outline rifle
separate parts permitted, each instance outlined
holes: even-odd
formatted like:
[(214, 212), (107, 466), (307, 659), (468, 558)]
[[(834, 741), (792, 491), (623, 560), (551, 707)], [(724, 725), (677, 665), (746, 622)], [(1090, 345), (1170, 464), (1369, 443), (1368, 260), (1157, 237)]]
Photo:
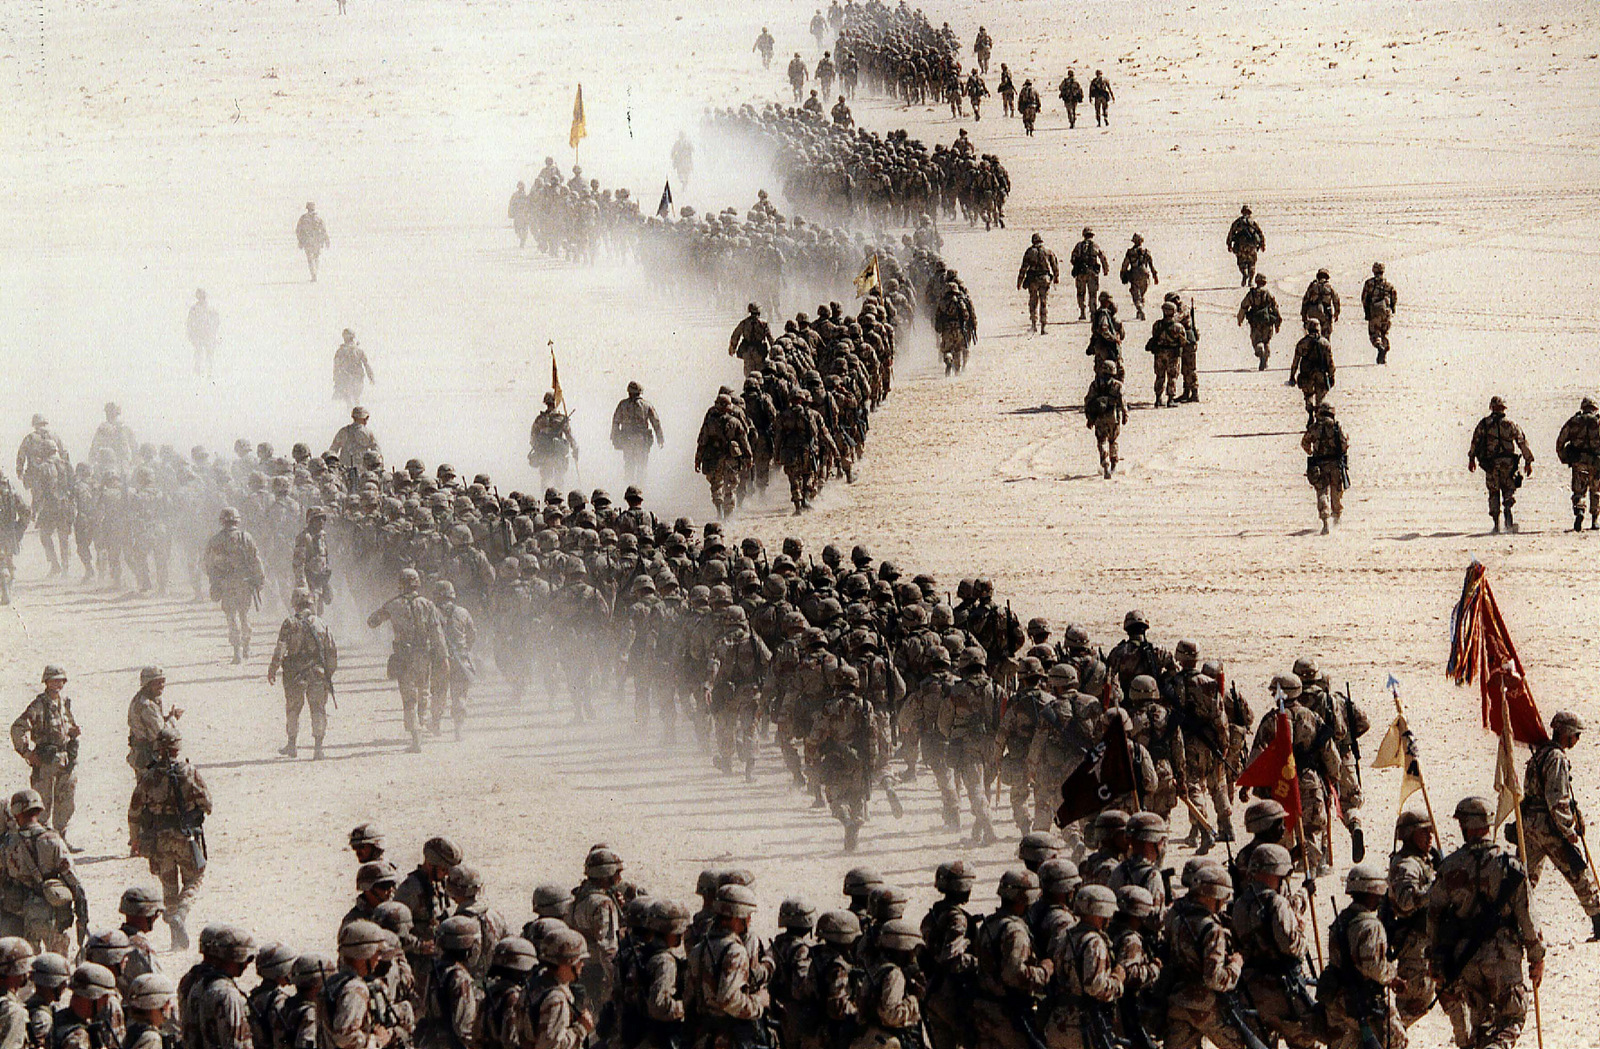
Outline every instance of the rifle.
[(1354, 758), (1358, 786), (1362, 785), (1360, 772), (1362, 760), (1359, 742), (1355, 730), (1355, 714), (1349, 681), (1347, 681), (1343, 697), (1345, 709), (1346, 729), (1352, 757)]
[(208, 858), (203, 830), (204, 814), (192, 809), (185, 809), (183, 805), (184, 795), (176, 761), (168, 762), (166, 773), (174, 802), (178, 809), (179, 824), (178, 829), (188, 841), (192, 861), (197, 871), (204, 871)]
[(1245, 1008), (1242, 1004), (1237, 990), (1218, 993), (1224, 1021), (1236, 1031), (1247, 1049), (1268, 1049), (1267, 1045), (1250, 1025), (1247, 1018), (1257, 1015), (1255, 1010)]
[(321, 668), (328, 687), (329, 697), (335, 709), (338, 709), (335, 686), (333, 680), (333, 672), (328, 666), (320, 634), (314, 628), (311, 632), (314, 642), (318, 663)]
[(1085, 1041), (1089, 1049), (1125, 1049), (1130, 1045), (1129, 1041), (1116, 1035), (1110, 1014), (1110, 1007), (1104, 1003), (1085, 997), (1082, 1008), (1082, 1022)]

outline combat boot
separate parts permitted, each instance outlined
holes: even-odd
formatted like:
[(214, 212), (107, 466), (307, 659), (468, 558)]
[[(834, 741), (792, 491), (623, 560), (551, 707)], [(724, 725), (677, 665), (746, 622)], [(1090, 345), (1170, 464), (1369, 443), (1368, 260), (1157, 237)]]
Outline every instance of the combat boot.
[(1364, 839), (1364, 832), (1361, 826), (1356, 825), (1349, 828), (1352, 846), (1352, 863), (1361, 863), (1366, 853)]
[(1518, 532), (1518, 527), (1514, 521), (1511, 510), (1507, 507), (1504, 511), (1504, 520), (1507, 531), (1514, 533)]
[(846, 853), (856, 851), (859, 836), (860, 826), (854, 823), (846, 823), (844, 829), (844, 839), (843, 848)]
[(1330, 533), (1330, 528), (1328, 519), (1324, 517), (1321, 524), (1321, 535), (1327, 535)]
[(279, 749), (280, 755), (293, 759), (297, 757), (297, 747), (295, 743), (291, 742)]
[(166, 918), (171, 934), (171, 946), (174, 951), (180, 951), (187, 950), (191, 943), (184, 922), (182, 914), (171, 914)]
[(1574, 514), (1573, 532), (1581, 532), (1583, 529), (1583, 515), (1581, 511)]
[(1234, 831), (1230, 821), (1221, 821), (1217, 831), (1216, 840), (1220, 842), (1231, 843), (1236, 840)]
[(1493, 521), (1492, 534), (1501, 534), (1501, 522), (1499, 513), (1492, 514)]
[(1600, 913), (1591, 917), (1592, 925), (1592, 934), (1588, 942), (1595, 942), (1600, 941)]
[(1590, 531), (1600, 530), (1600, 514), (1591, 514)]
[(243, 661), (241, 654), (241, 646), (236, 643), (233, 647), (232, 665), (240, 665)]
[(1208, 854), (1216, 843), (1217, 839), (1209, 829), (1201, 828), (1200, 837), (1200, 843), (1195, 853), (1202, 856)]
[(314, 759), (319, 761), (324, 759), (323, 743), (319, 740), (314, 743), (313, 761)]

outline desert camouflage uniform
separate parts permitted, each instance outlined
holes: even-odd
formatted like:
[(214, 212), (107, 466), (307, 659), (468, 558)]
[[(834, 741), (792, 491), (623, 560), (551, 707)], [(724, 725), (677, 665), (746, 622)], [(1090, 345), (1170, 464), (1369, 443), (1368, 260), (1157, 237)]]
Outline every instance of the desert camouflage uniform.
[(29, 783), (40, 795), (45, 807), (39, 821), (63, 834), (76, 809), (77, 766), (80, 730), (72, 711), (71, 700), (63, 690), (53, 695), (47, 689), (38, 694), (12, 724), (11, 736), (15, 751), (30, 763)]
[(1040, 1033), (1047, 1049), (1095, 1049), (1084, 1034), (1084, 1013), (1087, 1008), (1096, 1007), (1106, 1011), (1118, 1001), (1124, 990), (1125, 973), (1120, 965), (1114, 945), (1106, 931), (1079, 925), (1068, 934), (1057, 938), (1053, 955), (1054, 967), (1049, 998), (1049, 1010)]
[(1197, 902), (1184, 897), (1168, 910), (1162, 926), (1162, 939), (1173, 988), (1167, 999), (1167, 1032), (1163, 1049), (1198, 1049), (1204, 1037), (1222, 1049), (1243, 1049), (1243, 1040), (1224, 1018), (1218, 995), (1235, 990), (1242, 970), (1242, 957), (1233, 948), (1231, 935), (1226, 925)]
[(975, 1045), (984, 1049), (1028, 1049), (1029, 1044), (1015, 1018), (1019, 1013), (1031, 1013), (1034, 998), (1044, 993), (1049, 983), (1049, 973), (1033, 950), (1031, 932), (1024, 917), (1003, 912), (992, 915), (980, 926), (974, 939), (974, 950), (977, 960), (975, 994), (969, 1006), (976, 1031)]
[(253, 1049), (247, 998), (232, 977), (202, 960), (184, 979), (180, 992), (180, 1020), (184, 1049)]
[(1591, 406), (1585, 407), (1568, 419), (1559, 432), (1556, 444), (1558, 457), (1571, 471), (1572, 509), (1577, 524), (1581, 524), (1585, 501), (1591, 518), (1591, 530), (1600, 519), (1600, 412)]
[(1534, 458), (1522, 429), (1506, 417), (1503, 411), (1495, 411), (1479, 421), (1472, 436), (1469, 455), (1469, 465), (1475, 463), (1482, 468), (1488, 495), (1489, 512), (1498, 519), (1503, 506), (1508, 516), (1516, 501), (1516, 492), (1521, 485), (1523, 476), (1519, 461), (1519, 453), (1531, 469)]
[(1391, 918), (1388, 928), (1389, 941), (1395, 955), (1396, 973), (1405, 985), (1396, 994), (1396, 1006), (1404, 1024), (1409, 1027), (1430, 1010), (1435, 999), (1435, 983), (1430, 970), (1430, 942), (1427, 923), (1427, 908), (1429, 896), (1436, 877), (1433, 856), (1417, 851), (1408, 841), (1391, 857), (1389, 869), (1389, 902)]
[(1292, 968), (1298, 968), (1300, 977), (1307, 977), (1306, 962), (1311, 937), (1307, 919), (1308, 903), (1302, 892), (1287, 890), (1287, 878), (1279, 890), (1270, 889), (1252, 879), (1240, 892), (1233, 903), (1231, 929), (1235, 945), (1245, 959), (1239, 983), (1256, 1009), (1264, 1031), (1281, 1038), (1293, 1049), (1306, 1049), (1317, 1044), (1319, 1024), (1312, 1001), (1289, 994), (1282, 975)]
[(177, 756), (169, 761), (156, 759), (141, 774), (129, 803), (128, 818), (129, 836), (147, 862), (151, 872), (162, 881), (165, 911), (170, 921), (182, 921), (203, 881), (205, 866), (204, 851), (198, 856), (185, 827), (197, 828), (212, 811), (212, 800), (202, 775), (188, 760)]
[(331, 631), (309, 606), (298, 610), (282, 622), (269, 667), (269, 674), (281, 673), (285, 700), (286, 734), (290, 748), (297, 743), (301, 709), (309, 707), (313, 741), (320, 754), (327, 727), (327, 704), (338, 660), (337, 646)]
[(1585, 855), (1581, 835), (1585, 827), (1572, 792), (1570, 760), (1566, 750), (1552, 740), (1535, 750), (1526, 765), (1524, 793), (1521, 809), (1528, 861), (1528, 875), (1531, 885), (1536, 889), (1547, 858), (1568, 882), (1587, 916), (1600, 915), (1600, 888)]
[(1406, 1049), (1407, 1034), (1389, 985), (1398, 973), (1396, 963), (1390, 958), (1387, 932), (1377, 912), (1353, 901), (1341, 913), (1330, 928), (1328, 970), (1338, 974), (1336, 984), (1342, 993), (1324, 994), (1330, 1049), (1362, 1049), (1372, 1041), (1391, 1049)]

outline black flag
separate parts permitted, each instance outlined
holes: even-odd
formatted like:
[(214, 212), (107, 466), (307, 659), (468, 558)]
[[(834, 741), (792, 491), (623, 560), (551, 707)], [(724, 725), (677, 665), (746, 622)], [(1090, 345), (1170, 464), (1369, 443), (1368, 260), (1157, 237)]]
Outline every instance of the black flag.
[(670, 187), (670, 180), (666, 180), (656, 213), (656, 217), (661, 218), (669, 218), (671, 213), (673, 199)]
[(1056, 814), (1056, 824), (1062, 827), (1103, 810), (1116, 798), (1134, 790), (1134, 777), (1124, 724), (1120, 717), (1114, 717), (1100, 742), (1091, 748), (1081, 764), (1063, 783), (1061, 789), (1062, 803)]

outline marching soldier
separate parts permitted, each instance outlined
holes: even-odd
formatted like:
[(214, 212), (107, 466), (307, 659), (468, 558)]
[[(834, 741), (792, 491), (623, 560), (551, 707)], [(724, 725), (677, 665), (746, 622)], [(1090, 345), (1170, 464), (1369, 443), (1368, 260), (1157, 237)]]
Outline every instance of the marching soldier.
[(307, 511), (306, 525), (296, 538), (292, 559), (295, 586), (309, 591), (313, 598), (313, 610), (320, 616), (333, 595), (330, 584), (332, 572), (331, 568), (328, 537), (326, 530), (327, 508), (313, 505)]
[(326, 454), (337, 457), (345, 478), (352, 489), (356, 485), (349, 479), (357, 477), (367, 462), (369, 455), (381, 456), (381, 446), (369, 425), (370, 411), (357, 403), (350, 409), (351, 421), (340, 428), (330, 443)]
[(1578, 743), (1585, 726), (1580, 715), (1562, 710), (1551, 718), (1550, 740), (1534, 750), (1527, 763), (1521, 813), (1527, 852), (1528, 876), (1532, 887), (1537, 888), (1546, 858), (1562, 874), (1574, 891), (1594, 930), (1590, 940), (1600, 940), (1600, 892), (1584, 841), (1585, 824), (1573, 793), (1569, 752)]
[(367, 625), (374, 630), (387, 622), (393, 631), (393, 650), (388, 663), (388, 677), (397, 682), (402, 698), (405, 728), (411, 739), (409, 751), (420, 752), (422, 720), (429, 710), (430, 683), (438, 675), (445, 673), (446, 649), (442, 623), (437, 607), (420, 593), (421, 577), (415, 569), (405, 568), (399, 574), (400, 593), (368, 617)]
[(1108, 80), (1101, 70), (1097, 70), (1095, 75), (1091, 80), (1088, 93), (1095, 112), (1097, 127), (1102, 125), (1109, 126), (1109, 105), (1114, 96)]
[(1240, 215), (1232, 223), (1226, 239), (1227, 249), (1234, 254), (1241, 274), (1241, 287), (1249, 287), (1255, 276), (1256, 263), (1259, 253), (1265, 250), (1266, 240), (1263, 232), (1254, 218), (1249, 205), (1242, 205)]
[(707, 936), (695, 944), (687, 965), (693, 987), (685, 994), (698, 1005), (700, 1032), (695, 1049), (748, 1049), (765, 1043), (764, 1032), (759, 1031), (770, 999), (765, 980), (765, 963), (754, 957), (747, 939), (751, 918), (757, 906), (756, 896), (747, 886), (727, 883), (718, 889), (713, 906), (717, 920)]
[(305, 211), (298, 219), (296, 225), (296, 236), (298, 246), (305, 254), (312, 283), (316, 281), (321, 253), (329, 246), (330, 242), (323, 219), (316, 213), (314, 202), (307, 202)]
[[(71, 699), (63, 693), (68, 676), (60, 666), (48, 665), (42, 675), (43, 689), (11, 725), (11, 737), (14, 748), (30, 767), (29, 783), (45, 802), (40, 822), (50, 826), (63, 837), (76, 808), (77, 767), (81, 730), (73, 715)], [(68, 845), (72, 852), (82, 851)]]
[(747, 316), (737, 324), (729, 339), (729, 356), (740, 358), (746, 376), (765, 368), (768, 354), (772, 348), (773, 342), (770, 327), (761, 315), (761, 308), (759, 304), (752, 302), (747, 305)]
[(720, 520), (731, 516), (735, 508), (738, 484), (752, 456), (749, 429), (742, 416), (734, 410), (733, 398), (728, 394), (718, 394), (711, 412), (706, 415), (697, 439), (694, 467), (696, 472), (704, 474), (711, 488), (711, 497)]
[(70, 944), (65, 931), (76, 921), (80, 943), (88, 939), (87, 898), (73, 866), (68, 849), (60, 835), (41, 824), (44, 804), (37, 791), (30, 788), (14, 793), (8, 808), (16, 827), (0, 848), (0, 863), (8, 880), (22, 893), (20, 934), (36, 949), (65, 955)]
[(1397, 972), (1385, 926), (1378, 911), (1390, 887), (1382, 868), (1358, 863), (1346, 876), (1346, 891), (1351, 900), (1329, 929), (1329, 962), (1317, 989), (1325, 1005), (1329, 1040), (1332, 1049), (1358, 1049), (1375, 1044), (1400, 1049), (1407, 1047), (1407, 1033), (1397, 1010), (1393, 990)]
[(1017, 277), (1017, 290), (1027, 288), (1029, 296), (1030, 331), (1044, 333), (1048, 320), (1048, 297), (1052, 285), (1059, 284), (1059, 262), (1054, 252), (1045, 247), (1042, 234), (1033, 233), (1030, 246), (1024, 253)]
[(1237, 1027), (1239, 1014), (1230, 1002), (1240, 979), (1244, 958), (1234, 947), (1232, 936), (1221, 914), (1234, 893), (1226, 870), (1210, 864), (1197, 871), (1188, 892), (1171, 907), (1162, 925), (1162, 941), (1172, 990), (1167, 999), (1167, 1033), (1164, 1043), (1166, 1049), (1197, 1049), (1205, 1038), (1224, 1048), (1244, 1045)]
[(1323, 333), (1320, 321), (1315, 318), (1307, 318), (1304, 323), (1306, 332), (1297, 343), (1289, 372), (1288, 384), (1297, 386), (1303, 395), (1308, 416), (1312, 416), (1316, 407), (1320, 406), (1336, 381), (1336, 367), (1330, 343)]
[(1163, 390), (1166, 397), (1166, 406), (1170, 407), (1177, 403), (1177, 386), (1181, 356), (1189, 345), (1189, 333), (1178, 317), (1178, 306), (1173, 301), (1162, 302), (1162, 318), (1154, 323), (1146, 348), (1153, 356), (1154, 378), (1154, 407), (1162, 407)]
[(202, 775), (188, 760), (178, 756), (182, 740), (174, 729), (166, 728), (156, 738), (154, 760), (141, 774), (128, 806), (130, 856), (146, 858), (150, 871), (162, 882), (166, 919), (171, 931), (175, 950), (187, 949), (188, 939), (184, 921), (203, 880), (207, 862), (203, 823), (212, 810), (212, 800)]
[(611, 443), (623, 453), (625, 478), (630, 485), (643, 483), (652, 445), (664, 446), (664, 434), (658, 414), (652, 405), (642, 398), (642, 386), (635, 380), (627, 384), (627, 396), (619, 402), (614, 410), (611, 427)]
[(1257, 273), (1254, 277), (1254, 286), (1243, 297), (1236, 317), (1239, 327), (1249, 322), (1251, 344), (1258, 361), (1258, 371), (1266, 370), (1270, 356), (1270, 344), (1274, 335), (1281, 330), (1282, 320), (1276, 299), (1267, 286), (1267, 276)]
[(564, 486), (569, 454), (574, 464), (579, 459), (579, 450), (571, 427), (569, 414), (558, 410), (555, 391), (547, 391), (543, 398), (544, 408), (533, 422), (530, 433), (530, 448), (527, 459), (529, 465), (539, 470), (541, 484), (547, 488)]
[[(353, 407), (360, 403), (365, 384), (376, 380), (369, 359), (364, 349), (356, 343), (355, 333), (347, 328), (342, 331), (342, 341), (335, 351), (333, 361), (334, 400), (341, 401)], [(352, 458), (359, 460), (359, 453)]]
[(1099, 300), (1099, 277), (1103, 274), (1109, 274), (1109, 263), (1103, 251), (1093, 239), (1093, 229), (1086, 227), (1082, 230), (1083, 238), (1073, 249), (1069, 258), (1071, 274), (1074, 279), (1081, 321), (1087, 319), (1087, 309)]
[(1428, 925), (1432, 942), (1431, 958), (1440, 1002), (1449, 1010), (1452, 1006), (1465, 1008), (1470, 1039), (1466, 1044), (1509, 1047), (1515, 1044), (1526, 1022), (1530, 981), (1535, 988), (1543, 981), (1545, 949), (1540, 928), (1532, 913), (1526, 871), (1518, 859), (1492, 838), (1490, 803), (1482, 797), (1468, 797), (1459, 802), (1454, 812), (1465, 843), (1441, 862), (1428, 901)]
[(1375, 262), (1372, 268), (1373, 275), (1364, 283), (1362, 291), (1362, 302), (1364, 314), (1368, 327), (1369, 340), (1377, 352), (1376, 364), (1385, 364), (1390, 347), (1389, 334), (1393, 315), (1397, 306), (1397, 292), (1393, 286), (1384, 276), (1385, 268), (1383, 263)]
[(248, 657), (251, 637), (250, 610), (265, 583), (265, 571), (254, 538), (240, 526), (240, 512), (232, 507), (225, 507), (220, 514), (221, 529), (208, 540), (204, 553), (203, 563), (209, 580), (211, 599), (221, 603), (225, 616), (235, 666)]
[(1119, 272), (1121, 282), (1128, 285), (1131, 298), (1136, 310), (1136, 319), (1142, 321), (1146, 319), (1144, 308), (1145, 296), (1151, 284), (1159, 285), (1159, 278), (1151, 251), (1143, 246), (1143, 236), (1135, 232), (1132, 236), (1132, 245), (1125, 253)]
[(1342, 498), (1347, 474), (1348, 440), (1336, 417), (1333, 404), (1319, 404), (1308, 422), (1300, 444), (1306, 455), (1306, 478), (1315, 491), (1322, 535), (1330, 534), (1329, 520), (1338, 525), (1342, 512)]
[(1122, 384), (1116, 376), (1116, 363), (1108, 358), (1095, 362), (1095, 377), (1084, 397), (1084, 412), (1086, 426), (1094, 431), (1103, 479), (1110, 479), (1119, 460), (1118, 441), (1121, 427), (1127, 423), (1129, 417), (1122, 391)]
[(1497, 395), (1490, 398), (1488, 415), (1479, 421), (1473, 433), (1469, 449), (1468, 468), (1473, 473), (1482, 465), (1488, 496), (1489, 511), (1493, 520), (1493, 534), (1500, 534), (1502, 507), (1506, 529), (1515, 533), (1518, 529), (1511, 512), (1524, 476), (1531, 477), (1535, 458), (1520, 426), (1506, 418), (1506, 402)]
[(1580, 409), (1561, 427), (1556, 444), (1558, 461), (1570, 467), (1574, 532), (1582, 530), (1585, 499), (1588, 503), (1591, 531), (1600, 529), (1600, 411), (1592, 398), (1584, 397), (1580, 403)]
[(285, 703), (287, 743), (279, 752), (290, 758), (296, 757), (300, 715), (302, 708), (309, 707), (315, 760), (322, 760), (327, 723), (326, 705), (333, 692), (333, 679), (338, 663), (337, 645), (330, 629), (313, 610), (315, 600), (310, 590), (298, 588), (291, 594), (294, 613), (283, 621), (267, 672), (269, 686), (282, 674)]
[[(1396, 975), (1401, 984), (1394, 998), (1402, 1024), (1409, 1028), (1430, 1010), (1437, 996), (1432, 968), (1427, 906), (1441, 856), (1433, 843), (1433, 824), (1426, 813), (1408, 809), (1400, 814), (1395, 828), (1399, 849), (1391, 856), (1388, 877), (1389, 916), (1385, 926), (1396, 963)], [(1457, 1045), (1468, 1042), (1463, 1015), (1458, 1002), (1456, 1008), (1445, 1007), (1455, 1029)]]
[(853, 666), (840, 665), (834, 675), (834, 693), (814, 718), (804, 745), (808, 764), (816, 769), (833, 816), (844, 826), (844, 851), (854, 851), (865, 816), (872, 775), (879, 761), (873, 711), (867, 700), (859, 694), (860, 674)]
[(1080, 888), (1071, 905), (1078, 923), (1052, 943), (1053, 971), (1043, 1034), (1046, 1045), (1054, 1049), (1098, 1049), (1103, 1043), (1091, 1031), (1115, 1032), (1111, 1011), (1124, 992), (1125, 973), (1107, 930), (1117, 911), (1117, 895), (1105, 886), (1093, 885)]
[(976, 1034), (975, 1045), (990, 1049), (1027, 1049), (1040, 1043), (1033, 1027), (1034, 1000), (1046, 991), (1054, 970), (1054, 960), (1036, 955), (1025, 913), (1040, 897), (1039, 879), (1029, 871), (1009, 870), (1001, 876), (999, 887), (1000, 908), (979, 926), (973, 940), (973, 951), (977, 960), (974, 993), (969, 1007)]
[(1332, 287), (1329, 270), (1319, 269), (1303, 295), (1301, 309), (1302, 320), (1319, 320), (1322, 333), (1331, 340), (1334, 325), (1340, 316), (1341, 304), (1336, 290)]
[(138, 775), (153, 759), (155, 737), (163, 728), (174, 727), (183, 713), (181, 708), (165, 708), (162, 698), (166, 682), (165, 671), (155, 665), (140, 669), (140, 689), (130, 701), (127, 718), (129, 730), (129, 751), (127, 762)]
[(1310, 935), (1306, 919), (1306, 897), (1286, 885), (1294, 869), (1288, 850), (1277, 844), (1264, 844), (1254, 850), (1249, 860), (1248, 881), (1233, 904), (1231, 923), (1233, 939), (1244, 960), (1240, 980), (1266, 1032), (1282, 1039), (1293, 1049), (1306, 1049), (1317, 1044), (1317, 1016), (1306, 967)]

